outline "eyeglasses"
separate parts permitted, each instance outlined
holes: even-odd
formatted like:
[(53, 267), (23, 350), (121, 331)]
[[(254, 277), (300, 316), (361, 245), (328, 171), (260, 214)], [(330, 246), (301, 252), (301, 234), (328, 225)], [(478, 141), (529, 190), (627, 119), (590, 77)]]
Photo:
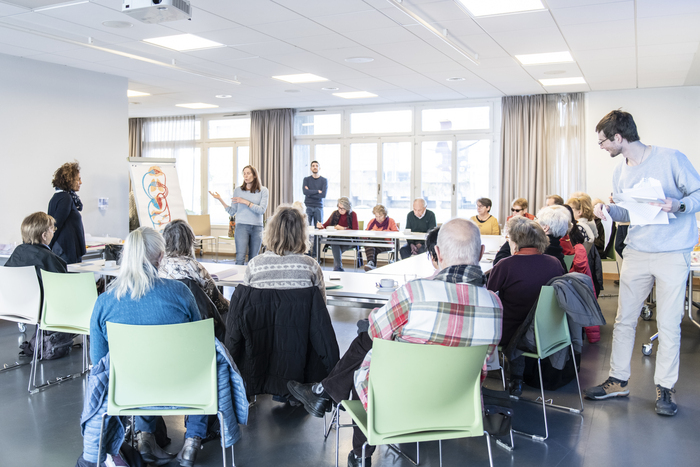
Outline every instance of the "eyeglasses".
[(599, 140), (598, 143), (599, 147), (602, 147), (602, 145), (605, 141), (609, 141), (609, 138), (605, 138), (604, 140)]
[(338, 211), (339, 210), (343, 210), (345, 211), (346, 209), (340, 206), (337, 206)]
[(523, 211), (523, 209), (519, 209), (511, 208), (511, 211), (514, 212), (518, 213), (522, 211)]

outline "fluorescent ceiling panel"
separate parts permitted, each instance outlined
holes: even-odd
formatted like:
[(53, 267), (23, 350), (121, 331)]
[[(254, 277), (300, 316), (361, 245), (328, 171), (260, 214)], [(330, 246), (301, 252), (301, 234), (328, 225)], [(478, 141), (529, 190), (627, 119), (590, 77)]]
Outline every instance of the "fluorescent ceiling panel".
[(563, 51), (565, 52), (543, 53), (536, 54), (514, 55), (523, 65), (535, 65), (557, 63), (575, 62), (569, 51)]
[(369, 92), (363, 91), (357, 91), (353, 92), (349, 92), (333, 93), (333, 95), (339, 97), (347, 99), (370, 98), (374, 97), (378, 97), (377, 95)]
[(191, 34), (181, 34), (179, 35), (175, 35), (146, 39), (142, 40), (150, 44), (178, 51), (183, 51), (196, 50), (220, 47), (224, 47), (226, 45), (213, 41)]
[(544, 86), (571, 85), (580, 84), (586, 84), (585, 78), (581, 77), (571, 77), (567, 78), (545, 79), (539, 79), (540, 83)]
[(284, 75), (272, 76), (272, 78), (294, 84), (301, 83), (306, 83), (317, 82), (328, 81), (328, 79), (309, 73), (304, 73), (302, 74)]
[(148, 96), (151, 94), (149, 93), (141, 92), (132, 90), (128, 90), (127, 93), (127, 97), (135, 97)]
[(189, 103), (187, 104), (176, 104), (176, 106), (181, 107), (192, 109), (203, 109), (216, 108), (220, 107), (218, 105), (214, 105), (203, 103)]
[(540, 0), (490, 0), (486, 1), (482, 0), (457, 0), (461, 3), (476, 17), (494, 15), (518, 13), (529, 11), (544, 10), (545, 8)]

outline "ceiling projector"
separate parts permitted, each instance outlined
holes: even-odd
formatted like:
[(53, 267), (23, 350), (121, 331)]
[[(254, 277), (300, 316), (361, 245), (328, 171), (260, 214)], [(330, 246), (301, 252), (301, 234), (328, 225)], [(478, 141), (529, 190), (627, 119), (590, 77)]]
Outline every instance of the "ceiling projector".
[(158, 23), (186, 19), (191, 20), (191, 6), (189, 0), (123, 0), (122, 12), (130, 16), (135, 19), (145, 23)]

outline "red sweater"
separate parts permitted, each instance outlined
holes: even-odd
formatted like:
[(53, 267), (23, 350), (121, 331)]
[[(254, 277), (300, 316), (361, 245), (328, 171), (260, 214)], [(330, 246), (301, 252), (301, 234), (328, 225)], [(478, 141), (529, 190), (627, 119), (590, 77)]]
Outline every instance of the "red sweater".
[[(351, 225), (350, 230), (359, 230), (359, 226), (356, 213), (352, 210), (351, 217)], [(332, 226), (340, 225), (341, 227), (345, 227), (348, 225), (347, 218), (347, 213), (341, 215), (338, 223)], [(327, 221), (323, 224), (324, 228), (329, 227), (333, 215), (331, 214)]]

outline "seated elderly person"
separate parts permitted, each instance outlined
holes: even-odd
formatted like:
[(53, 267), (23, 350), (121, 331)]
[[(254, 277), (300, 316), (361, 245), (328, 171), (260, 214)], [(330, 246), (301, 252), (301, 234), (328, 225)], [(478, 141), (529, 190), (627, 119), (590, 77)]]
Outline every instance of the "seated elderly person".
[(190, 279), (196, 282), (211, 300), (220, 314), (225, 314), (229, 307), (229, 302), (217, 288), (213, 279), (207, 270), (196, 260), (194, 255), (195, 235), (191, 227), (184, 221), (178, 219), (167, 224), (163, 232), (165, 243), (165, 256), (159, 265), (159, 277), (174, 280)]
[[(337, 230), (358, 230), (359, 226), (356, 213), (352, 209), (351, 201), (346, 197), (342, 197), (338, 199), (337, 210), (331, 214), (325, 223), (317, 222), (317, 229), (323, 229), (331, 227)], [(352, 248), (351, 246), (331, 245), (334, 262), (334, 271), (345, 271), (342, 267), (342, 252)]]
[[(570, 227), (569, 216), (569, 212), (565, 207), (559, 206), (551, 206), (541, 209), (537, 214), (537, 222), (541, 225), (547, 236), (549, 244), (546, 247), (544, 254), (554, 257), (560, 261), (562, 268), (566, 269), (561, 240), (567, 233)], [(494, 266), (503, 259), (511, 256), (510, 242), (505, 242), (494, 259)]]
[(299, 210), (291, 206), (281, 205), (277, 209), (272, 217), (267, 223), (263, 238), (263, 243), (267, 249), (262, 255), (258, 255), (248, 263), (242, 284), (255, 288), (264, 289), (288, 289), (305, 288), (315, 286), (319, 288), (325, 300), (326, 297), (324, 278), (322, 270), (316, 260), (305, 254), (308, 250), (309, 245), (305, 215)]
[[(427, 204), (425, 200), (421, 198), (416, 198), (413, 203), (413, 210), (407, 216), (407, 220), (404, 229), (416, 233), (426, 233), (430, 230), (436, 227), (436, 218), (434, 213), (427, 209)], [(406, 245), (402, 246), (400, 250), (401, 259), (405, 259), (411, 256), (425, 252), (425, 246), (420, 240), (408, 240)]]
[(21, 235), (23, 243), (15, 248), (5, 265), (9, 267), (35, 266), (41, 284), (40, 269), (51, 272), (62, 273), (67, 273), (67, 266), (65, 261), (57, 255), (53, 253), (49, 246), (55, 231), (55, 222), (54, 218), (43, 212), (36, 212), (26, 217), (21, 224)]
[(535, 216), (529, 213), (528, 210), (529, 205), (527, 200), (524, 198), (517, 198), (512, 202), (511, 211), (512, 214), (506, 218), (506, 222), (515, 217), (525, 217), (531, 220), (535, 220)]
[(489, 213), (491, 212), (492, 202), (489, 198), (480, 198), (476, 200), (477, 215), (470, 218), (479, 228), (482, 235), (500, 235), (500, 228), (497, 219)]
[[(497, 297), (483, 288), (484, 279), (479, 264), (483, 249), (478, 228), (473, 222), (463, 219), (453, 219), (442, 226), (438, 235), (436, 250), (440, 272), (432, 279), (422, 279), (412, 280), (394, 292), (385, 306), (373, 310), (369, 316), (369, 332), (361, 332), (327, 378), (317, 384), (303, 384), (293, 381), (288, 382), (289, 391), (302, 403), (310, 414), (320, 418), (333, 399), (336, 403), (347, 398), (352, 389), (353, 399), (359, 398), (367, 407), (367, 392), (373, 339), (395, 340), (420, 344), (430, 344), (454, 346), (467, 346), (492, 345), (499, 341), (501, 332), (501, 306)], [(360, 429), (354, 428), (353, 448), (348, 457), (348, 466), (358, 466), (362, 464), (362, 447), (366, 440)], [(479, 326), (474, 323), (476, 309), (479, 314)], [(365, 466), (371, 465), (370, 457), (365, 459)], [(371, 445), (367, 450), (370, 456), (374, 449)]]
[[(122, 253), (120, 273), (106, 292), (99, 296), (95, 304), (90, 325), (90, 356), (93, 364), (97, 364), (109, 351), (106, 322), (136, 325), (159, 325), (185, 323), (200, 320), (200, 314), (194, 298), (188, 287), (178, 281), (158, 278), (158, 267), (165, 254), (165, 243), (161, 234), (149, 227), (141, 227), (129, 234)], [(161, 466), (176, 457), (160, 448), (155, 440), (156, 416), (135, 417), (138, 449), (145, 462)], [(206, 437), (207, 425), (207, 416), (186, 416), (186, 441), (177, 458), (181, 465), (193, 465), (202, 440)], [(84, 459), (89, 462), (97, 462), (97, 447), (86, 437), (84, 441)]]
[[(517, 217), (508, 222), (510, 248), (514, 255), (504, 259), (494, 266), (489, 276), (487, 288), (493, 292), (497, 292), (503, 306), (503, 327), (500, 345), (506, 347), (518, 328), (523, 322), (539, 297), (541, 287), (547, 284), (552, 278), (565, 274), (565, 269), (560, 261), (544, 253), (550, 242), (543, 228), (537, 222), (521, 217)], [(525, 363), (524, 357), (520, 357), (510, 362), (510, 390), (513, 395), (520, 395), (522, 391), (523, 378)]]
[(589, 197), (585, 196), (582, 196), (577, 198), (571, 198), (566, 202), (572, 209), (577, 223), (583, 227), (586, 242), (594, 242), (598, 235), (598, 230), (594, 220), (593, 207)]
[[(392, 218), (388, 217), (388, 213), (385, 207), (379, 204), (374, 207), (372, 211), (375, 217), (369, 223), (366, 230), (371, 231), (398, 231), (395, 221)], [(390, 251), (393, 248), (387, 247), (373, 247), (365, 246), (365, 252), (367, 260), (365, 267), (364, 265), (365, 272), (376, 268), (376, 258), (378, 254), (386, 251)]]

